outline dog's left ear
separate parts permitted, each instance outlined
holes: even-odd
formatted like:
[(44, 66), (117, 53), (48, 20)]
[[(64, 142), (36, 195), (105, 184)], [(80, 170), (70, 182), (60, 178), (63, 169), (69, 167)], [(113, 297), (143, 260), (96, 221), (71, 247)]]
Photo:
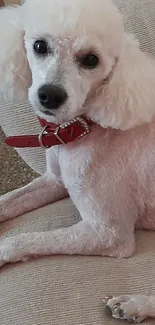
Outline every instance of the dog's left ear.
[[(141, 51), (138, 41), (131, 35), (125, 34), (125, 39), (123, 48), (110, 76), (108, 83), (102, 87), (97, 98), (97, 110), (95, 111), (93, 106), (93, 117), (90, 116), (94, 121), (99, 123), (102, 127), (111, 127), (117, 129), (126, 130), (142, 124), (151, 122), (151, 120), (155, 118), (155, 60), (149, 55)], [(98, 110), (99, 104), (101, 108)]]
[(26, 101), (27, 99), (28, 89), (31, 83), (31, 75), (28, 64), (24, 44), (24, 31), (22, 30), (20, 17), (21, 13), (21, 7), (15, 6), (17, 7), (7, 7), (3, 9), (0, 9), (0, 100), (10, 101), (13, 102)]

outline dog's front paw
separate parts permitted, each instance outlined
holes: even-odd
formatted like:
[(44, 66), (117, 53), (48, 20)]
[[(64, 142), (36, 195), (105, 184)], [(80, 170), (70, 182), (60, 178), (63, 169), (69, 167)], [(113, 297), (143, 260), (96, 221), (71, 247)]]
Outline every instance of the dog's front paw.
[(148, 296), (136, 295), (131, 296), (127, 295), (126, 296), (112, 297), (107, 297), (103, 300), (105, 305), (106, 305), (106, 308), (113, 318), (122, 320), (126, 320), (131, 323), (140, 323), (145, 319), (148, 317), (148, 307), (149, 309), (148, 302)]
[(4, 239), (0, 241), (0, 267), (7, 263), (13, 263), (21, 260), (22, 249), (21, 251), (19, 248), (18, 238), (15, 236), (11, 237), (9, 237)]
[(7, 238), (0, 241), (0, 267), (1, 267), (5, 264), (11, 262), (12, 256), (13, 256), (14, 246), (12, 242), (11, 243), (10, 238)]

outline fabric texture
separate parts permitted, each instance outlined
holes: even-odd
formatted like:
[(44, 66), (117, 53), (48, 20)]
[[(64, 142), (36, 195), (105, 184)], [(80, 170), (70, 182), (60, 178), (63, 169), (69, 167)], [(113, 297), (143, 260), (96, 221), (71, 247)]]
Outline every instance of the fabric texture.
[[(5, 325), (103, 325), (117, 325), (118, 322), (110, 318), (106, 314), (103, 308), (102, 299), (107, 295), (112, 295), (136, 293), (142, 293), (155, 294), (155, 256), (154, 252), (155, 244), (155, 236), (154, 232), (141, 232), (136, 233), (137, 243), (137, 249), (133, 257), (123, 260), (99, 257), (81, 257), (55, 256), (13, 265), (8, 265), (0, 270), (0, 305), (1, 309), (0, 324)], [(13, 220), (1, 224), (0, 231), (0, 238), (14, 234), (31, 231), (45, 231), (57, 226), (67, 226), (78, 221), (79, 217), (78, 213), (69, 198), (38, 210), (32, 212)], [(155, 22), (154, 18), (155, 8), (155, 4), (154, 0), (114, 0), (125, 14), (126, 28), (130, 31), (136, 33), (141, 42), (142, 48), (155, 54)], [(17, 106), (5, 104), (1, 104), (0, 109), (0, 122), (6, 134), (11, 135), (29, 133), (29, 134), (38, 132), (40, 128), (39, 124), (30, 107), (26, 104), (22, 104)], [(41, 173), (45, 170), (45, 154), (43, 149), (23, 149), (19, 151), (21, 155), (28, 164), (37, 171)], [(149, 321), (143, 323), (149, 325), (154, 324), (154, 321)]]
[[(137, 250), (132, 258), (122, 260), (102, 257), (83, 257), (55, 256), (7, 266), (0, 270), (0, 290), (1, 324), (4, 325), (103, 325), (117, 325), (118, 322), (110, 318), (105, 312), (102, 301), (105, 296), (110, 295), (137, 293), (142, 293), (155, 294), (155, 256), (154, 252), (155, 242), (155, 236), (154, 232), (137, 232)], [(66, 199), (18, 218), (14, 220), (6, 222), (1, 226), (0, 237), (16, 234), (20, 232), (36, 231), (45, 231), (60, 226), (68, 226), (78, 221), (79, 217), (78, 213), (75, 208), (71, 203), (69, 199)], [(149, 321), (143, 323), (149, 325), (154, 324)], [(122, 325), (127, 323), (121, 322)]]

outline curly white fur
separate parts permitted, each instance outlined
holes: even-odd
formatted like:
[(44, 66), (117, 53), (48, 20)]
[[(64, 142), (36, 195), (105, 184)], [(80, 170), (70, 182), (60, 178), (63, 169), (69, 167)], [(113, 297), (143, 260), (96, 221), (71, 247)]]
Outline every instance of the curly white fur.
[[(82, 114), (96, 122), (88, 136), (67, 146), (47, 150), (47, 170), (46, 174), (22, 189), (15, 191), (0, 198), (0, 217), (1, 221), (18, 216), (23, 213), (63, 198), (69, 194), (81, 215), (82, 221), (70, 227), (44, 233), (24, 234), (5, 239), (0, 244), (0, 265), (10, 262), (14, 262), (24, 260), (33, 255), (68, 254), (91, 254), (106, 255), (116, 257), (128, 257), (133, 253), (135, 245), (134, 236), (134, 228), (155, 229), (155, 154), (154, 150), (155, 144), (155, 61), (149, 56), (141, 52), (137, 41), (132, 36), (125, 33), (122, 18), (117, 9), (110, 0), (96, 0), (94, 6), (94, 0), (44, 0), (43, 6), (40, 0), (27, 0), (24, 6), (5, 9), (0, 10), (0, 30), (4, 29), (5, 33), (0, 33), (0, 98), (18, 102), (28, 98), (38, 115), (52, 122), (61, 123)], [(47, 116), (39, 101), (38, 90), (41, 86), (49, 83), (63, 87), (68, 95), (67, 101), (51, 115)], [(77, 63), (77, 57), (83, 53), (89, 53), (92, 50), (99, 58), (99, 65), (93, 70), (82, 69)], [(45, 39), (51, 49), (50, 54), (43, 58), (38, 57), (33, 49), (34, 42), (39, 39)], [(153, 297), (151, 307), (148, 299), (135, 298), (134, 303), (134, 311), (139, 301), (145, 301), (148, 307), (146, 314), (141, 314), (143, 308), (139, 308), (138, 320), (154, 315), (153, 310), (155, 306)], [(130, 320), (130, 316), (125, 311), (125, 317)], [(117, 298), (119, 302), (121, 307), (121, 298)], [(113, 300), (110, 307), (113, 311)], [(117, 315), (121, 315), (117, 309)]]
[(2, 31), (0, 37), (1, 44), (0, 57), (0, 98), (5, 100), (16, 101), (18, 102), (19, 98), (26, 101), (28, 88), (31, 83), (31, 76), (28, 64), (24, 46), (24, 41), (23, 37), (24, 35), (24, 31), (21, 26), (20, 15), (20, 7), (7, 7), (0, 10), (0, 30)]
[[(0, 30), (5, 30), (5, 33), (1, 34), (0, 68), (0, 94), (6, 99), (17, 101), (27, 99), (27, 92), (29, 87), (29, 99), (39, 115), (40, 105), (37, 94), (38, 88), (43, 84), (50, 82), (61, 85), (67, 89), (68, 99), (55, 118), (53, 122), (60, 122), (79, 114), (84, 113), (103, 126), (118, 128), (123, 130), (145, 122), (150, 122), (154, 114), (154, 98), (155, 80), (151, 77), (154, 72), (154, 61), (145, 54), (140, 51), (138, 43), (133, 36), (125, 34), (121, 16), (114, 5), (110, 1), (102, 0), (97, 0), (95, 6), (93, 0), (84, 0), (74, 1), (70, 0), (52, 1), (44, 0), (44, 7), (39, 0), (31, 1), (27, 0), (25, 6), (4, 9), (0, 11)], [(96, 71), (81, 71), (75, 62), (75, 57), (78, 52), (93, 49), (100, 56), (100, 65)], [(37, 58), (33, 51), (34, 40), (44, 36), (55, 53), (44, 60)], [(104, 81), (112, 70), (114, 70), (111, 80), (105, 88)]]

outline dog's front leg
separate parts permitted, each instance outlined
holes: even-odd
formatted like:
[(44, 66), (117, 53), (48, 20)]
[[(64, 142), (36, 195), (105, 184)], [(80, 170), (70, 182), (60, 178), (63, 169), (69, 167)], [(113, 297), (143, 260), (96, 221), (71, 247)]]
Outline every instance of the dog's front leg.
[(110, 312), (113, 317), (117, 319), (126, 320), (131, 323), (141, 323), (144, 319), (151, 318), (155, 318), (155, 296), (137, 295), (123, 295), (125, 296), (111, 297), (106, 297), (104, 300), (106, 307)]
[(38, 178), (33, 181), (28, 185), (22, 188), (15, 190), (0, 197), (0, 222), (16, 217), (22, 214), (30, 211), (63, 198), (68, 195), (62, 183), (53, 175), (47, 173), (42, 176)]
[(60, 229), (46, 232), (37, 233), (26, 233), (3, 239), (0, 243), (0, 266), (6, 263), (13, 263), (19, 261), (24, 261), (28, 259), (33, 256), (39, 256), (59, 254), (75, 255), (91, 255), (114, 256), (118, 256), (119, 252), (117, 252), (116, 248), (119, 247), (119, 238), (114, 234), (113, 230), (108, 229), (101, 225), (97, 223), (91, 223), (87, 221), (82, 221), (70, 227)]

